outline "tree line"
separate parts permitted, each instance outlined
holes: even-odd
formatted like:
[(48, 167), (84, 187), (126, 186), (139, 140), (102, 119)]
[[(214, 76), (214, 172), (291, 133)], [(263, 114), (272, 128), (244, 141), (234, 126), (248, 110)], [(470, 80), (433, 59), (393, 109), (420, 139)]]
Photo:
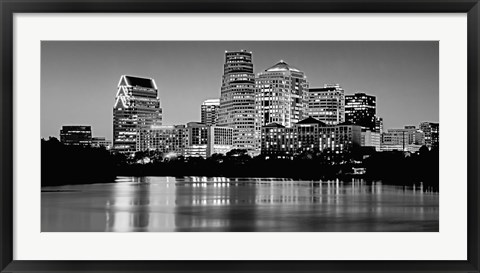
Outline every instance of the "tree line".
[(429, 150), (425, 145), (418, 153), (408, 154), (401, 152), (379, 152), (361, 149), (350, 152), (338, 153), (329, 150), (319, 151), (314, 150), (297, 154), (293, 156), (284, 156), (260, 155), (252, 158), (246, 150), (234, 149), (224, 155), (220, 154), (215, 154), (208, 158), (196, 157), (171, 157), (156, 151), (137, 152), (134, 156), (127, 156), (123, 154), (111, 152), (102, 147), (98, 148), (68, 145), (64, 145), (55, 138), (49, 138), (48, 140), (42, 139), (41, 151), (42, 177), (42, 186), (53, 186), (71, 184), (84, 184), (113, 182), (117, 176), (202, 176), (235, 177), (269, 177), (313, 180), (343, 178), (347, 179), (352, 176), (352, 168), (365, 168), (366, 173), (360, 176), (368, 180), (381, 180), (387, 184), (410, 185), (422, 183), (427, 186), (438, 188), (439, 166), (439, 158), (438, 149)]

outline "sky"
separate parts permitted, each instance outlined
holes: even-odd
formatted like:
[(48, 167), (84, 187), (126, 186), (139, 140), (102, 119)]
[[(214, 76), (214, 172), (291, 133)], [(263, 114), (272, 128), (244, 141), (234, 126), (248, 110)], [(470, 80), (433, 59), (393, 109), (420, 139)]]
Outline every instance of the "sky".
[(417, 125), (423, 121), (439, 122), (439, 47), (437, 41), (246, 41), (41, 41), (41, 138), (52, 136), (58, 137), (62, 125), (92, 125), (92, 136), (103, 136), (111, 140), (113, 132), (113, 107), (121, 75), (135, 75), (153, 78), (158, 88), (163, 112), (163, 125), (184, 124), (191, 121), (200, 121), (200, 105), (206, 99), (219, 98), (225, 51), (245, 49), (253, 53), (254, 72), (259, 73), (282, 60), (304, 72), (311, 87), (320, 87), (326, 84), (339, 83), (344, 89), (346, 94), (361, 92), (377, 96), (377, 115), (384, 119), (384, 128), (402, 128), (406, 125)]

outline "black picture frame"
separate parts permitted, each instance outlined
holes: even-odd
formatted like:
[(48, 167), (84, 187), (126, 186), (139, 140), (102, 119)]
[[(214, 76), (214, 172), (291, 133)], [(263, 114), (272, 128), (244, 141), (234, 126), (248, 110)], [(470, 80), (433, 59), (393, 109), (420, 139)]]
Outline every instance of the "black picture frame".
[[(335, 0), (196, 0), (111, 0), (87, 0), (83, 1), (47, 0), (0, 0), (1, 18), (1, 70), (0, 78), (1, 86), (0, 99), (1, 105), (0, 124), (1, 130), (0, 153), (1, 157), (0, 172), (1, 176), (0, 225), (0, 272), (375, 272), (479, 272), (479, 203), (480, 193), (478, 185), (479, 171), (479, 92), (480, 64), (479, 51), (479, 24), (480, 4), (478, 0)], [(332, 12), (351, 13), (355, 12), (388, 13), (467, 13), (468, 19), (468, 197), (468, 259), (464, 261), (44, 261), (13, 260), (13, 187), (13, 117), (13, 14), (18, 13), (48, 13), (127, 13), (156, 12), (160, 13), (181, 12), (194, 13), (201, 12), (224, 13), (234, 12), (269, 13), (323, 13)]]

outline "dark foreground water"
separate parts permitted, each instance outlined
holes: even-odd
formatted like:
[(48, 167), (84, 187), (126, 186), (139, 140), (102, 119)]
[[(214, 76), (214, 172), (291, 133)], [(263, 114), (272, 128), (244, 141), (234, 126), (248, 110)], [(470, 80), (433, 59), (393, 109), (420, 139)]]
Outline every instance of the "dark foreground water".
[(304, 231), (309, 232), (322, 231), (327, 232), (350, 231), (354, 232), (369, 231), (439, 231), (439, 194), (426, 192), (418, 188), (414, 189), (400, 186), (387, 186), (380, 183), (368, 184), (361, 180), (343, 181), (296, 181), (277, 179), (238, 179), (195, 177), (182, 178), (164, 177), (143, 177), (141, 178), (119, 178), (115, 183), (52, 187), (42, 188), (41, 201), (41, 232), (111, 231), (116, 232), (145, 231), (155, 232), (166, 231), (219, 231), (296, 232)]

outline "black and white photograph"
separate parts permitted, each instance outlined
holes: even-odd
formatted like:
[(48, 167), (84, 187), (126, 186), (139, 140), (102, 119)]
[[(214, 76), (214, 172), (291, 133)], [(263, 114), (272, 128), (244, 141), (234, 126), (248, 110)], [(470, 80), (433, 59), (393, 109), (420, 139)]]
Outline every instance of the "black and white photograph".
[(41, 232), (439, 232), (439, 41), (270, 41), (41, 41), (41, 109)]

